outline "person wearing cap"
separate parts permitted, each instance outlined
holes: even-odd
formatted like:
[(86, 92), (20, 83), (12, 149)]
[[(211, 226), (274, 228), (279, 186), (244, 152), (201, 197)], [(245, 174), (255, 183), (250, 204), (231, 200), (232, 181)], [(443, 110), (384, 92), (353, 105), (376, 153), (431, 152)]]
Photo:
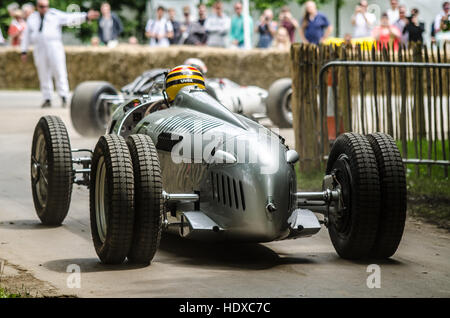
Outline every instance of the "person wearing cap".
[(63, 107), (65, 107), (69, 93), (69, 88), (64, 47), (62, 41), (62, 27), (78, 25), (89, 19), (90, 20), (98, 18), (99, 14), (97, 11), (91, 10), (87, 12), (66, 13), (49, 7), (49, 0), (37, 0), (37, 11), (33, 13), (29, 16), (21, 45), (22, 59), (24, 63), (27, 61), (27, 52), (30, 45), (34, 45), (33, 55), (39, 78), (41, 91), (43, 96), (44, 102), (41, 107), (50, 107), (51, 103), (53, 88), (53, 79), (54, 77), (58, 94), (61, 98)]

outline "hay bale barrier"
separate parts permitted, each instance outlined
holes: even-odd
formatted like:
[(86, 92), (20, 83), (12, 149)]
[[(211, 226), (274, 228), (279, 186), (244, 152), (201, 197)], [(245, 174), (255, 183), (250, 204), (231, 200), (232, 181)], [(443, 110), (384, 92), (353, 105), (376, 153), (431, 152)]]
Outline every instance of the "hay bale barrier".
[[(207, 76), (211, 78), (216, 77), (227, 78), (243, 85), (255, 85), (267, 89), (277, 79), (290, 76), (290, 61), (289, 52), (270, 49), (265, 50), (255, 49), (246, 51), (235, 49), (225, 49), (205, 47), (177, 46), (166, 48), (152, 48), (142, 45), (120, 45), (113, 49), (102, 47), (65, 47), (70, 88), (74, 89), (79, 83), (89, 80), (104, 80), (112, 83), (115, 87), (119, 88), (130, 82), (144, 71), (153, 68), (169, 68), (180, 64), (189, 57), (196, 57), (202, 59), (208, 67), (208, 72)], [(0, 89), (39, 89), (39, 84), (31, 50), (27, 64), (21, 62), (19, 50), (14, 48), (0, 48)]]

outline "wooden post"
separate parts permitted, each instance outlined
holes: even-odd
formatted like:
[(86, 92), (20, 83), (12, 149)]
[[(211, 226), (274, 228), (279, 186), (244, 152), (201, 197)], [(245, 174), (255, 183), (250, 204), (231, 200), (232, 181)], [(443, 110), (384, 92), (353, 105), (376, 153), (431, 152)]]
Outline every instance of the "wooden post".
[(315, 55), (316, 46), (312, 45), (304, 45), (294, 44), (291, 48), (291, 54), (293, 85), (292, 107), (293, 113), (293, 124), (295, 136), (295, 145), (300, 157), (300, 171), (305, 172), (316, 170), (320, 168), (321, 158), (319, 158), (319, 153), (317, 145), (319, 141), (317, 137), (320, 132), (320, 128), (314, 123), (318, 122), (314, 115), (314, 98), (317, 98), (317, 91), (314, 87), (318, 84), (311, 81), (311, 73), (314, 72), (313, 61), (312, 60)]

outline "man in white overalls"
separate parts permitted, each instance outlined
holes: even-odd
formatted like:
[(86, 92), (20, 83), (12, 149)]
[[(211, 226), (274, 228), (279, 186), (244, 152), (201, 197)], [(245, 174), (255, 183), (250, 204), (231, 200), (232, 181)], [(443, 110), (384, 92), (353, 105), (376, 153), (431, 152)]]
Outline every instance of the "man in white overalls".
[(67, 74), (65, 53), (62, 41), (62, 27), (69, 25), (79, 25), (87, 20), (96, 19), (100, 14), (96, 11), (90, 10), (86, 14), (85, 12), (67, 13), (49, 7), (49, 0), (37, 0), (37, 11), (31, 14), (27, 20), (27, 26), (24, 32), (24, 37), (21, 44), (22, 59), (23, 63), (27, 61), (27, 53), (29, 45), (34, 45), (34, 50), (33, 55), (39, 78), (41, 91), (43, 95), (44, 102), (41, 107), (50, 107), (52, 98), (53, 88), (52, 78), (54, 78), (58, 94), (61, 98), (63, 107), (65, 107), (69, 93), (69, 88)]

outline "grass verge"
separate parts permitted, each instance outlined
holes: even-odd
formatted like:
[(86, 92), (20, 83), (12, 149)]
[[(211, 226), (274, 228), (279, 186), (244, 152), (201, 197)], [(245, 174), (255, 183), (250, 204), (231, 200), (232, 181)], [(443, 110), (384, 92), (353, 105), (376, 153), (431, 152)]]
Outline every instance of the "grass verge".
[(12, 293), (8, 292), (8, 290), (4, 288), (0, 287), (0, 298), (22, 298), (22, 295), (17, 293)]

